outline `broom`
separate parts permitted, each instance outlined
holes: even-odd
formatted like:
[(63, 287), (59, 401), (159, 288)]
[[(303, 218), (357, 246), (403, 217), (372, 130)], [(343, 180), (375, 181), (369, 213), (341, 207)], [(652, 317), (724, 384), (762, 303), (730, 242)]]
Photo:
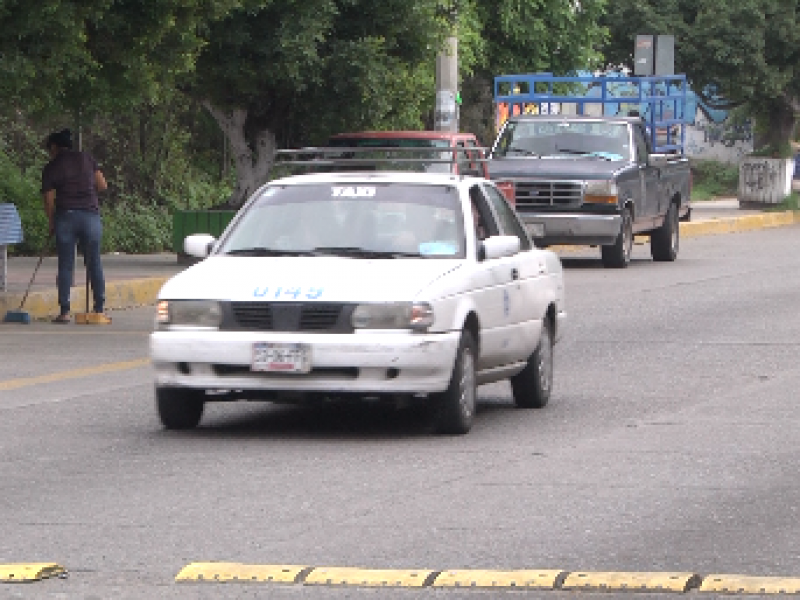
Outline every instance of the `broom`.
[(28, 296), (36, 275), (43, 261), (47, 248), (47, 244), (46, 242), (42, 249), (32, 276), (26, 290), (19, 307), (17, 310), (8, 310), (2, 322), (11, 323), (15, 323), (30, 324), (31, 320), (31, 315), (27, 312), (22, 310), (25, 302)]

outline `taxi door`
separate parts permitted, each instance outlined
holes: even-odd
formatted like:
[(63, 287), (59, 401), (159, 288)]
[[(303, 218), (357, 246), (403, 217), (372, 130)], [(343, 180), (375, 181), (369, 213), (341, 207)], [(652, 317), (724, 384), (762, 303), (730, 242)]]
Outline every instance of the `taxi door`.
[(540, 336), (541, 320), (545, 313), (548, 302), (544, 295), (545, 286), (546, 264), (542, 252), (535, 248), (526, 229), (520, 221), (500, 190), (489, 182), (480, 186), (495, 214), (501, 235), (517, 236), (520, 241), (520, 252), (514, 256), (508, 257), (507, 262), (511, 267), (513, 276), (510, 283), (508, 296), (511, 301), (509, 308), (509, 319), (514, 330), (505, 347), (505, 356), (509, 363), (527, 359), (535, 349)]
[[(480, 352), (478, 363), (478, 370), (488, 369), (507, 364), (514, 353), (514, 336), (517, 329), (513, 315), (514, 307), (521, 302), (521, 292), (516, 282), (519, 277), (518, 260), (516, 256), (487, 259), (476, 256), (470, 286), (479, 315), (481, 329)], [(466, 214), (466, 225), (474, 227), (479, 239), (500, 234), (500, 228), (480, 184), (475, 184), (469, 190), (470, 202), (475, 211), (476, 221), (470, 224), (471, 216)]]

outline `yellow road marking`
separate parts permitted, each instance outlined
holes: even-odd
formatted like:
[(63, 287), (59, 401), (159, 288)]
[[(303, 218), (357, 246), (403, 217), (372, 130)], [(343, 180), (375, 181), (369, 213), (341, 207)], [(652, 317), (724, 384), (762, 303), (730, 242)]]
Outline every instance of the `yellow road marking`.
[(100, 365), (55, 373), (46, 375), (26, 378), (22, 378), (0, 381), (0, 391), (8, 391), (31, 386), (62, 381), (72, 379), (128, 370), (150, 365), (150, 359), (148, 358)]
[(426, 570), (369, 569), (342, 567), (317, 567), (312, 570), (304, 581), (305, 585), (343, 585), (377, 587), (426, 587), (426, 580), (436, 571)]
[(185, 581), (246, 582), (294, 583), (300, 573), (309, 568), (305, 566), (289, 565), (250, 565), (234, 563), (210, 562), (208, 563), (192, 563), (183, 568), (174, 579), (178, 582)]
[(63, 567), (55, 563), (20, 563), (18, 564), (0, 564), (0, 582), (14, 583), (17, 582), (27, 582), (36, 581), (65, 573), (67, 571)]
[(567, 573), (559, 570), (520, 570), (504, 571), (482, 570), (452, 570), (441, 572), (432, 583), (432, 587), (474, 587), (478, 588), (499, 587), (508, 587), (550, 589), (556, 589), (560, 578)]
[(748, 594), (795, 594), (800, 593), (800, 579), (796, 578), (768, 577), (758, 577), (738, 575), (731, 575), (713, 574), (705, 577), (699, 592), (711, 592), (731, 594), (737, 593)]
[(701, 579), (699, 575), (691, 573), (650, 572), (573, 572), (567, 576), (561, 588), (566, 590), (621, 591), (658, 591), (685, 592), (700, 585)]

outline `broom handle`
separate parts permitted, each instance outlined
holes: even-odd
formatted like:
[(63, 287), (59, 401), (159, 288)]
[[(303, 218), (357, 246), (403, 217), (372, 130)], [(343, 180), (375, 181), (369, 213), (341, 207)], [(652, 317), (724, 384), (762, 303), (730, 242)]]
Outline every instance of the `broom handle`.
[(28, 296), (34, 280), (39, 269), (43, 261), (46, 252), (48, 247), (49, 237), (43, 246), (41, 251), (39, 257), (38, 261), (24, 295), (22, 300), (20, 304), (19, 310), (21, 311)]

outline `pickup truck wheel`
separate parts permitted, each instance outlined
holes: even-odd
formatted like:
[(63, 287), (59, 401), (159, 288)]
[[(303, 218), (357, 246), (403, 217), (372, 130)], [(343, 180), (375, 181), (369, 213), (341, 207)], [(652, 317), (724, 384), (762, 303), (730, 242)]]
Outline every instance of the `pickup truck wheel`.
[(651, 255), (654, 261), (658, 261), (671, 262), (677, 259), (679, 248), (679, 219), (677, 207), (676, 203), (671, 203), (661, 227), (651, 234)]
[(473, 423), (477, 397), (475, 372), (476, 356), (476, 345), (472, 335), (467, 331), (463, 331), (461, 338), (448, 388), (442, 393), (435, 396), (438, 411), (436, 418), (437, 432), (447, 434), (464, 434), (468, 433)]
[(166, 429), (175, 430), (191, 429), (197, 426), (201, 420), (204, 409), (204, 391), (184, 388), (156, 387), (156, 401), (158, 414), (162, 424)]
[(516, 407), (541, 409), (545, 407), (549, 400), (553, 384), (553, 352), (554, 344), (553, 339), (552, 324), (545, 318), (538, 347), (529, 358), (527, 364), (523, 370), (511, 379), (512, 391)]
[(614, 244), (610, 245), (603, 245), (601, 248), (601, 256), (604, 267), (609, 268), (624, 268), (628, 266), (630, 260), (633, 242), (633, 222), (631, 210), (627, 207), (623, 210), (622, 221), (620, 232)]

